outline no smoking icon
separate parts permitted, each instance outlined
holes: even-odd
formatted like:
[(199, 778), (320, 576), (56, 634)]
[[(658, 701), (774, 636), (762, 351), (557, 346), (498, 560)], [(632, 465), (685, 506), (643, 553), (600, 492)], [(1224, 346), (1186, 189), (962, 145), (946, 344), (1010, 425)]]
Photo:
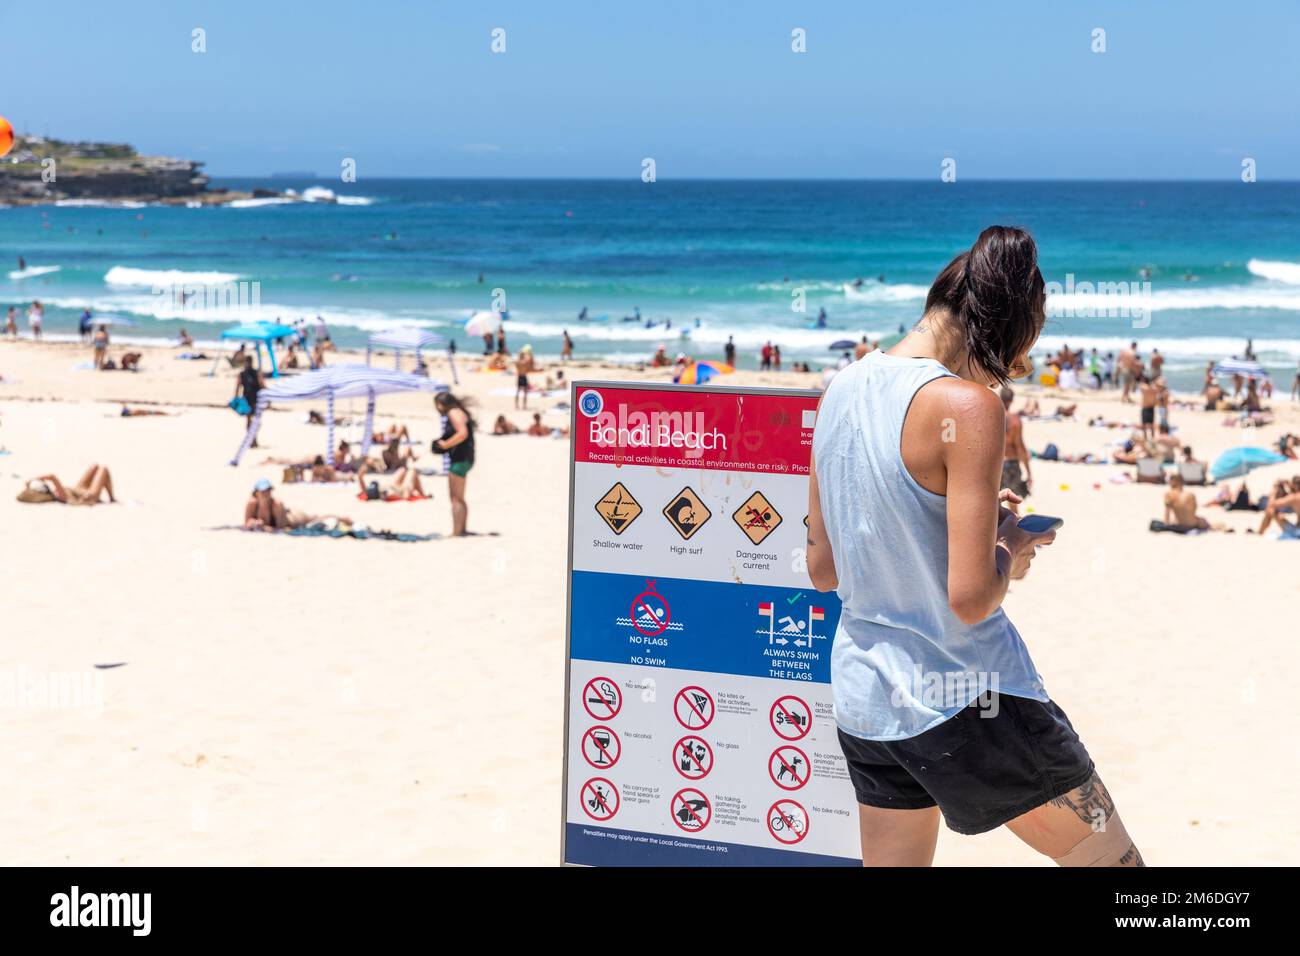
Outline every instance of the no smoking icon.
[(799, 748), (789, 745), (784, 745), (775, 749), (769, 760), (769, 773), (773, 781), (781, 788), (787, 790), (796, 790), (802, 788), (811, 777), (811, 768), (807, 755)]
[(679, 723), (687, 729), (698, 730), (707, 727), (714, 717), (714, 702), (707, 690), (697, 686), (687, 686), (678, 692), (674, 700), (674, 712)]
[(600, 676), (591, 678), (584, 686), (582, 700), (584, 708), (594, 720), (610, 720), (618, 714), (622, 703), (621, 692), (613, 680)]

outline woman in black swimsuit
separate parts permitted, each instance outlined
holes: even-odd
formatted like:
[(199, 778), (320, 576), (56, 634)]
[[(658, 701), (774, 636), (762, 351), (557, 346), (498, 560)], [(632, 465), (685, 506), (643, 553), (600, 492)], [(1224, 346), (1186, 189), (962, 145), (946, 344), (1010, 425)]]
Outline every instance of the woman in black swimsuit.
[(474, 436), (475, 423), (467, 411), (465, 401), (457, 398), (449, 390), (438, 394), (435, 399), (435, 409), (448, 420), (443, 435), (432, 443), (434, 452), (447, 454), (450, 461), (449, 480), (449, 495), (451, 503), (454, 536), (465, 536), (468, 510), (465, 495), (466, 478), (475, 461)]
[[(261, 371), (254, 368), (252, 356), (245, 356), (243, 360), (243, 367), (239, 373), (235, 393), (235, 398), (243, 397), (248, 406), (246, 429), (251, 427), (257, 404), (258, 395), (265, 383)], [(258, 447), (255, 439), (250, 447)]]

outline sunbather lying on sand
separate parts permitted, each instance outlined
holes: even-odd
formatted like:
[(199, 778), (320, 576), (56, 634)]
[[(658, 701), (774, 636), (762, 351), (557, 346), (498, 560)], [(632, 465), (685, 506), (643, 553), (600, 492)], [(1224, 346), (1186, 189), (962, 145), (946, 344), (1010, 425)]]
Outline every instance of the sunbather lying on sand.
[(99, 503), (102, 496), (106, 496), (108, 502), (115, 502), (111, 473), (106, 466), (92, 463), (75, 486), (66, 486), (53, 474), (43, 475), (29, 480), (25, 488), (18, 496), (19, 502), (32, 503), (54, 502), (90, 506)]
[(330, 519), (346, 525), (352, 525), (352, 520), (341, 516), (313, 516), (291, 510), (273, 496), (271, 481), (261, 478), (254, 486), (251, 496), (246, 505), (244, 515), (244, 526), (245, 530), (266, 531), (277, 531), (300, 528), (325, 520)]
[(357, 472), (358, 483), (362, 496), (369, 500), (403, 500), (416, 497), (426, 497), (418, 471), (413, 465), (400, 468), (392, 477), (392, 483), (385, 487), (375, 477), (367, 484), (367, 477), (378, 473), (364, 465)]
[(498, 416), (494, 424), (493, 435), (508, 435), (520, 433), (521, 429), (516, 425), (511, 422), (503, 414)]

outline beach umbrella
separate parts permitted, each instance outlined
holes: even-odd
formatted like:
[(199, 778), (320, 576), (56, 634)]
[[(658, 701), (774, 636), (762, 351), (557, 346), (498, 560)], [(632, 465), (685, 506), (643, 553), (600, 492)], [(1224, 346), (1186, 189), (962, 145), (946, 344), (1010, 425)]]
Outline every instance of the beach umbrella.
[(687, 365), (674, 380), (677, 384), (703, 384), (718, 376), (733, 373), (735, 369), (731, 366), (714, 360), (704, 360)]
[(475, 313), (466, 321), (465, 330), (467, 334), (479, 337), (490, 334), (495, 334), (501, 326), (501, 319), (498, 313), (490, 311), (480, 311)]
[(1257, 361), (1229, 358), (1216, 363), (1213, 369), (1213, 376), (1229, 375), (1238, 375), (1244, 378), (1249, 377), (1260, 379), (1269, 377), (1267, 370)]
[(1242, 446), (1226, 450), (1215, 460), (1210, 470), (1214, 481), (1220, 481), (1226, 478), (1242, 477), (1255, 468), (1280, 463), (1288, 460), (1285, 456), (1264, 448), (1252, 446)]
[(832, 351), (841, 351), (854, 349), (858, 345), (854, 341), (846, 339), (842, 339), (834, 342), (827, 348)]

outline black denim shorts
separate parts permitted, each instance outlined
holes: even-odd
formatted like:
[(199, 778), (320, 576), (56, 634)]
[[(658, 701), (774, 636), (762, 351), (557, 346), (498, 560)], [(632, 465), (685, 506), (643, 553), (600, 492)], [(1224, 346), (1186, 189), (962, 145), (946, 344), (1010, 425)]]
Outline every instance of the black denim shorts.
[(1095, 766), (1065, 713), (1054, 703), (987, 692), (949, 719), (916, 737), (893, 741), (870, 741), (838, 731), (858, 802), (875, 808), (918, 809), (938, 806), (949, 828), (964, 835), (987, 832), (1091, 780)]

